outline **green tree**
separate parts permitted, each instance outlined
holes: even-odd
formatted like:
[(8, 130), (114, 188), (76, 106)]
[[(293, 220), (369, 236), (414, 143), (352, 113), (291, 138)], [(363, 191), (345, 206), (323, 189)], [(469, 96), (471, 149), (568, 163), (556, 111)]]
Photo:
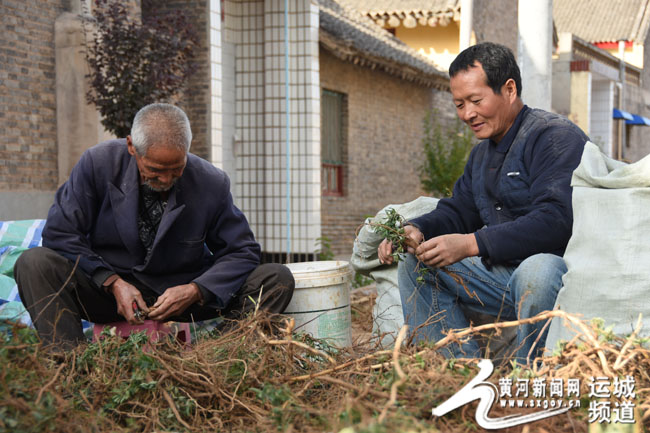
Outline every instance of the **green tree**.
[(121, 138), (130, 133), (131, 123), (136, 113), (142, 106), (155, 102), (167, 102), (180, 91), (196, 68), (192, 59), (199, 40), (186, 15), (181, 11), (162, 13), (153, 0), (142, 0), (143, 13), (141, 20), (132, 11), (132, 6), (118, 0), (96, 0), (93, 12), (96, 30), (86, 41), (86, 53), (90, 71), (88, 75), (91, 87), (86, 96), (89, 103), (96, 105), (102, 116), (102, 123), (106, 129)]
[(424, 132), (423, 143), (425, 159), (420, 169), (420, 179), (423, 189), (434, 196), (443, 197), (451, 197), (453, 190), (453, 185), (462, 174), (474, 142), (473, 135), (469, 129), (458, 120), (453, 127), (444, 127), (440, 124), (438, 113), (433, 110), (426, 114), (423, 122), (424, 126)]

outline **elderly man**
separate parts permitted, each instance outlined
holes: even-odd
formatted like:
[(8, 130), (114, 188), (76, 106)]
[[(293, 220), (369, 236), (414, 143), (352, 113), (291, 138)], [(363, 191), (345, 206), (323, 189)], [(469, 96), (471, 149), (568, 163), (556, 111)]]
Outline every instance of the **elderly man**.
[[(507, 320), (528, 318), (553, 307), (566, 267), (562, 257), (571, 233), (572, 215), (570, 179), (580, 160), (587, 137), (577, 126), (561, 116), (525, 106), (522, 101), (520, 73), (511, 50), (491, 42), (469, 47), (459, 54), (449, 68), (451, 94), (459, 116), (482, 141), (473, 148), (463, 174), (455, 184), (452, 197), (441, 200), (435, 210), (411, 221), (405, 228), (407, 235), (420, 243), (399, 265), (398, 277), (405, 321), (414, 333), (414, 340), (440, 340), (449, 330), (465, 328), (470, 325), (461, 308), (482, 312)], [(530, 355), (536, 356), (544, 346), (543, 322), (519, 326), (517, 337), (518, 349), (515, 355), (520, 362), (526, 362)], [(480, 357), (477, 341), (470, 339), (458, 344), (452, 343), (443, 350), (447, 357)], [(386, 239), (377, 250), (383, 263), (392, 263), (392, 246)], [(427, 266), (423, 284), (418, 283), (418, 261)]]
[(231, 318), (238, 317), (255, 306), (251, 299), (260, 302), (260, 308), (277, 313), (282, 312), (291, 299), (295, 282), (287, 267), (272, 264), (260, 265), (260, 248), (242, 212), (233, 204), (229, 180), (224, 172), (189, 152), (192, 135), (188, 118), (180, 108), (167, 104), (154, 104), (143, 107), (135, 116), (130, 137), (104, 142), (86, 151), (56, 195), (43, 232), (43, 247), (26, 251), (15, 264), (15, 276), (21, 298), (29, 312), (43, 342), (72, 347), (84, 339), (80, 322), (81, 318), (98, 323), (126, 320), (137, 324), (134, 303), (153, 320), (199, 321), (220, 316)]

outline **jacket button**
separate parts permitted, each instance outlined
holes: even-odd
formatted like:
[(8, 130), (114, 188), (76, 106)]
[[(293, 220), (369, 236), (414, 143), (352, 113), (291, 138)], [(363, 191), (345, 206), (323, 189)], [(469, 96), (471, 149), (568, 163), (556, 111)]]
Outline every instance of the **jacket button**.
[(502, 204), (500, 202), (496, 202), (498, 203), (495, 203), (494, 207), (496, 211), (498, 211), (502, 210)]

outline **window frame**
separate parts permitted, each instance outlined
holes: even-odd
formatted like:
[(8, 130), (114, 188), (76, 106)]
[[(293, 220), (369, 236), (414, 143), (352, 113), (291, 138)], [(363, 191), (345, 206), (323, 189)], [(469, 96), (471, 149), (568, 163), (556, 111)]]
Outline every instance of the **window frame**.
[[(345, 93), (323, 88), (321, 90), (321, 192), (323, 196), (329, 196), (340, 197), (345, 195), (345, 169), (347, 161), (347, 96)], [(328, 97), (338, 97), (339, 113), (340, 118), (338, 122), (339, 127), (338, 134), (339, 147), (338, 151), (340, 160), (335, 160), (327, 159), (325, 154), (330, 152), (325, 152), (325, 146), (329, 145), (326, 138), (328, 123), (324, 118), (328, 110), (324, 106), (324, 101)]]

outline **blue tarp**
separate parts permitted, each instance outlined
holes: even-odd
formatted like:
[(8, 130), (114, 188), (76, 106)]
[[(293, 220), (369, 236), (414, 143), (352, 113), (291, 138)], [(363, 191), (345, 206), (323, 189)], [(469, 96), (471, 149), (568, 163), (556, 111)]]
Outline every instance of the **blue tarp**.
[(633, 114), (633, 120), (627, 120), (626, 118), (626, 124), (631, 125), (635, 125), (650, 126), (650, 119), (639, 115)]
[[(20, 254), (29, 248), (42, 245), (42, 231), (46, 220), (38, 219), (36, 220), (0, 221), (0, 321), (17, 321), (27, 325), (33, 325), (29, 315), (21, 301), (16, 284), (13, 278), (13, 267)], [(89, 329), (91, 325), (88, 321), (82, 321), (83, 330)]]
[(624, 119), (627, 121), (633, 121), (634, 117), (633, 118), (634, 115), (628, 112), (614, 108), (613, 111), (613, 118), (616, 119)]
[(624, 119), (627, 126), (628, 125), (633, 125), (650, 126), (650, 119), (646, 117), (631, 113), (615, 108), (613, 110), (613, 119)]
[(39, 220), (5, 221), (0, 221), (0, 320), (18, 321), (31, 326), (31, 320), (19, 297), (17, 287), (13, 278), (13, 266), (20, 254), (27, 249), (40, 245), (42, 230), (46, 220)]

